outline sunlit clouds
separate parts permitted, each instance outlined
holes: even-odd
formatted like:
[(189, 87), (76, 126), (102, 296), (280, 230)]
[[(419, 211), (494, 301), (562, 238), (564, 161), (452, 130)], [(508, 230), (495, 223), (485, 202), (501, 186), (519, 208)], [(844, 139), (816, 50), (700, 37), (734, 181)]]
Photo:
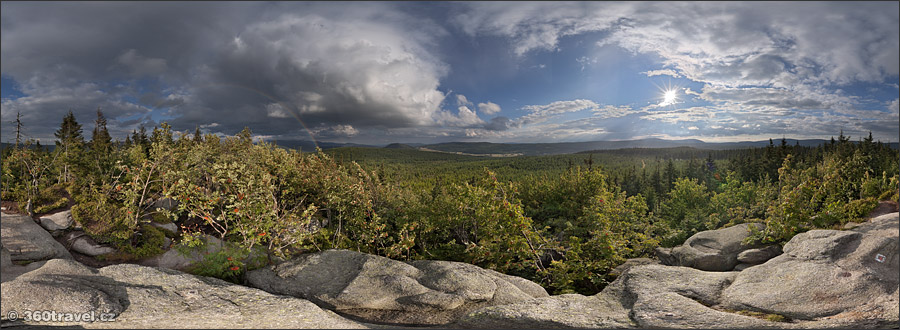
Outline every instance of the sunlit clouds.
[(541, 142), (636, 139), (641, 137), (692, 138), (713, 141), (774, 137), (827, 138), (841, 131), (852, 136), (873, 135), (884, 142), (898, 140), (898, 90), (900, 79), (900, 4), (894, 2), (428, 2), (2, 2), (2, 142), (12, 139), (12, 120), (21, 112), (27, 136), (50, 142), (64, 114), (71, 109), (88, 131), (98, 106), (106, 114), (112, 137), (120, 139), (141, 126), (152, 127), (166, 120), (175, 130), (233, 135), (248, 125), (259, 138), (276, 140), (311, 139), (378, 145), (396, 142), (445, 142), (450, 141)]

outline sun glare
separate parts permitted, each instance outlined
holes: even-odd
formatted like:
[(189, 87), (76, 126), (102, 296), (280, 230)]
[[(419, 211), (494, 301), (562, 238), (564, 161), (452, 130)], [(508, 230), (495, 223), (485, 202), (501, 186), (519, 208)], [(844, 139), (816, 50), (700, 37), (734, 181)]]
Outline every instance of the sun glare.
[(659, 106), (666, 106), (671, 105), (676, 103), (677, 99), (676, 90), (672, 89), (673, 90), (668, 90), (664, 92), (663, 98), (663, 102), (659, 104), (661, 105)]

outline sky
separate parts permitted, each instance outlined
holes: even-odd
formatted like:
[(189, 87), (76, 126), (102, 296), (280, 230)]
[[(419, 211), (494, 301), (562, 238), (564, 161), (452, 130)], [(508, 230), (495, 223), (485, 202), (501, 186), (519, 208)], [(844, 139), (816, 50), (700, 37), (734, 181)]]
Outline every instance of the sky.
[(698, 139), (709, 142), (766, 140), (770, 138), (827, 139), (841, 132), (855, 140), (871, 132), (878, 141), (897, 142), (900, 129), (898, 98), (900, 94), (900, 2), (241, 2), (4, 2), (0, 2), (0, 97), (2, 101), (2, 142), (14, 140), (16, 114), (21, 114), (23, 136), (51, 144), (65, 114), (72, 110), (89, 140), (98, 107), (106, 117), (111, 135), (120, 140), (141, 126), (151, 128), (166, 121), (177, 131), (232, 135), (249, 126), (257, 140), (310, 140), (373, 145), (462, 141), (515, 142), (571, 142), (651, 138)]

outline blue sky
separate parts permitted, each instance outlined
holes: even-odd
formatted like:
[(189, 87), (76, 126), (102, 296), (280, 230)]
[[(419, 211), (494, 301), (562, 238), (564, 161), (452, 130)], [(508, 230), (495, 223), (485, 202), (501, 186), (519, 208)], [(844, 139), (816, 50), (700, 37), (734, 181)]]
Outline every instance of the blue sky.
[(900, 51), (900, 9), (895, 2), (280, 2), (2, 2), (2, 32), (2, 141), (11, 140), (16, 113), (21, 113), (27, 137), (49, 141), (69, 109), (89, 133), (98, 106), (109, 119), (111, 134), (120, 139), (142, 125), (152, 127), (166, 120), (177, 130), (232, 135), (248, 125), (260, 140), (296, 139), (373, 144), (400, 142), (428, 143), (453, 141), (546, 142), (637, 139), (651, 137), (713, 141), (763, 140), (770, 138), (828, 138), (841, 132), (856, 138), (872, 132), (877, 139), (897, 142)]

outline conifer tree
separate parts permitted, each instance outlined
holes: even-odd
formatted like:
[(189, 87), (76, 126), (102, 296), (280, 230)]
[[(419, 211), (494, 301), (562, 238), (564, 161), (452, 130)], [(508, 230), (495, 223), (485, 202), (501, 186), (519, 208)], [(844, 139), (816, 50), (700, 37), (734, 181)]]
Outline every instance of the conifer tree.
[(91, 149), (97, 152), (101, 152), (105, 153), (109, 151), (112, 139), (107, 129), (107, 122), (102, 112), (98, 106), (97, 113), (97, 118), (95, 121), (95, 127), (92, 133)]
[(82, 127), (77, 121), (72, 111), (70, 109), (68, 114), (64, 117), (60, 129), (53, 134), (57, 139), (56, 143), (57, 151), (61, 157), (57, 157), (62, 163), (62, 165), (59, 182), (68, 182), (70, 179), (70, 166), (79, 153), (83, 149), (84, 141), (82, 133)]

